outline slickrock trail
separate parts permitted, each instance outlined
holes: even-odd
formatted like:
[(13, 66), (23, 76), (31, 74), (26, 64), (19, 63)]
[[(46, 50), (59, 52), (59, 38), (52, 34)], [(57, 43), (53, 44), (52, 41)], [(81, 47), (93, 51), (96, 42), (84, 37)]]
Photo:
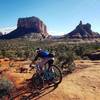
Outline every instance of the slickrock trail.
[[(53, 90), (51, 89), (53, 88), (50, 88), (46, 89), (44, 93), (42, 93), (36, 97), (31, 99), (32, 100), (100, 100), (100, 60), (98, 61), (82, 60), (77, 60), (76, 62), (75, 60), (76, 66), (76, 70), (71, 74), (65, 76), (62, 81), (61, 84), (57, 85), (59, 86)], [(30, 77), (32, 73), (11, 73), (7, 72), (7, 75), (14, 77), (12, 78), (15, 82), (17, 86), (18, 87), (22, 81)], [(17, 100), (19, 99), (14, 99)]]
[(96, 62), (88, 61), (76, 61), (77, 67), (86, 67), (88, 68), (83, 68), (65, 77), (64, 77), (62, 82), (55, 90), (48, 94), (40, 98), (39, 100), (100, 100), (100, 61), (94, 61)]

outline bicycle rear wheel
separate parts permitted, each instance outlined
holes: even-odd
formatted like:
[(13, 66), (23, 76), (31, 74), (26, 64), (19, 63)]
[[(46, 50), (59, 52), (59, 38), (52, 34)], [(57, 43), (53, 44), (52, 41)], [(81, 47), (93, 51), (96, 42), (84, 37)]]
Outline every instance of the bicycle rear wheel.
[(39, 90), (43, 88), (44, 83), (42, 77), (40, 75), (36, 74), (34, 75), (33, 76), (31, 80), (32, 80), (32, 85), (33, 85), (35, 89), (39, 89)]

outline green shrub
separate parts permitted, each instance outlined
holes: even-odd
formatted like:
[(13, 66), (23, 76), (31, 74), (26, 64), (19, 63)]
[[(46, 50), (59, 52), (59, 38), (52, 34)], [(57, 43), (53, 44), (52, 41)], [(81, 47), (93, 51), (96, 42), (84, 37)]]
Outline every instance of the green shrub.
[(0, 64), (0, 67), (2, 67), (2, 64)]
[(82, 43), (74, 44), (76, 43), (72, 44), (71, 43), (64, 40), (50, 41), (52, 40), (36, 41), (32, 41), (28, 39), (24, 39), (18, 38), (20, 39), (4, 40), (0, 40), (0, 57), (16, 58), (18, 57), (20, 58), (24, 58), (26, 59), (31, 57), (33, 52), (34, 52), (37, 47), (39, 47), (47, 50), (51, 52), (55, 52), (55, 56), (58, 60), (58, 62), (61, 61), (65, 60), (68, 56), (68, 54), (74, 53), (71, 56), (73, 55), (74, 57), (74, 59), (84, 59), (84, 55), (92, 52), (96, 50), (100, 49), (100, 44), (94, 43), (88, 43), (80, 44)]
[(2, 98), (4, 96), (10, 95), (11, 91), (13, 90), (14, 86), (13, 82), (6, 78), (7, 77), (2, 77), (2, 79), (0, 79), (0, 98)]

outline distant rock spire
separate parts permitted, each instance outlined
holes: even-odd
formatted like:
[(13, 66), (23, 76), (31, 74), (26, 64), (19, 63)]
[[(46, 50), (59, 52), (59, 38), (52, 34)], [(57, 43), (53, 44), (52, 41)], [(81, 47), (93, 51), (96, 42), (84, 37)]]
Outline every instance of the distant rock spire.
[(0, 32), (0, 36), (4, 35), (2, 34), (4, 33)]
[(95, 32), (93, 32), (91, 28), (91, 24), (88, 23), (84, 24), (83, 24), (81, 20), (80, 21), (79, 25), (77, 25), (75, 29), (66, 35), (70, 38), (93, 38), (97, 37), (95, 38), (100, 37), (100, 35)]
[(79, 25), (82, 26), (82, 21), (81, 19)]

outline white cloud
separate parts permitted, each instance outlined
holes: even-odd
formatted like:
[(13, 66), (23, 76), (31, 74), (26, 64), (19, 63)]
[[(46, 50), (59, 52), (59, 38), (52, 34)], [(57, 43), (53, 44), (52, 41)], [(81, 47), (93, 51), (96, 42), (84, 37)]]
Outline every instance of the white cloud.
[(8, 27), (0, 28), (0, 33), (1, 31), (4, 35), (6, 32), (6, 34), (14, 30), (15, 28), (16, 30), (16, 26), (11, 26), (13, 27)]
[(48, 32), (50, 35), (59, 36), (66, 34), (63, 32), (52, 31), (49, 31)]

